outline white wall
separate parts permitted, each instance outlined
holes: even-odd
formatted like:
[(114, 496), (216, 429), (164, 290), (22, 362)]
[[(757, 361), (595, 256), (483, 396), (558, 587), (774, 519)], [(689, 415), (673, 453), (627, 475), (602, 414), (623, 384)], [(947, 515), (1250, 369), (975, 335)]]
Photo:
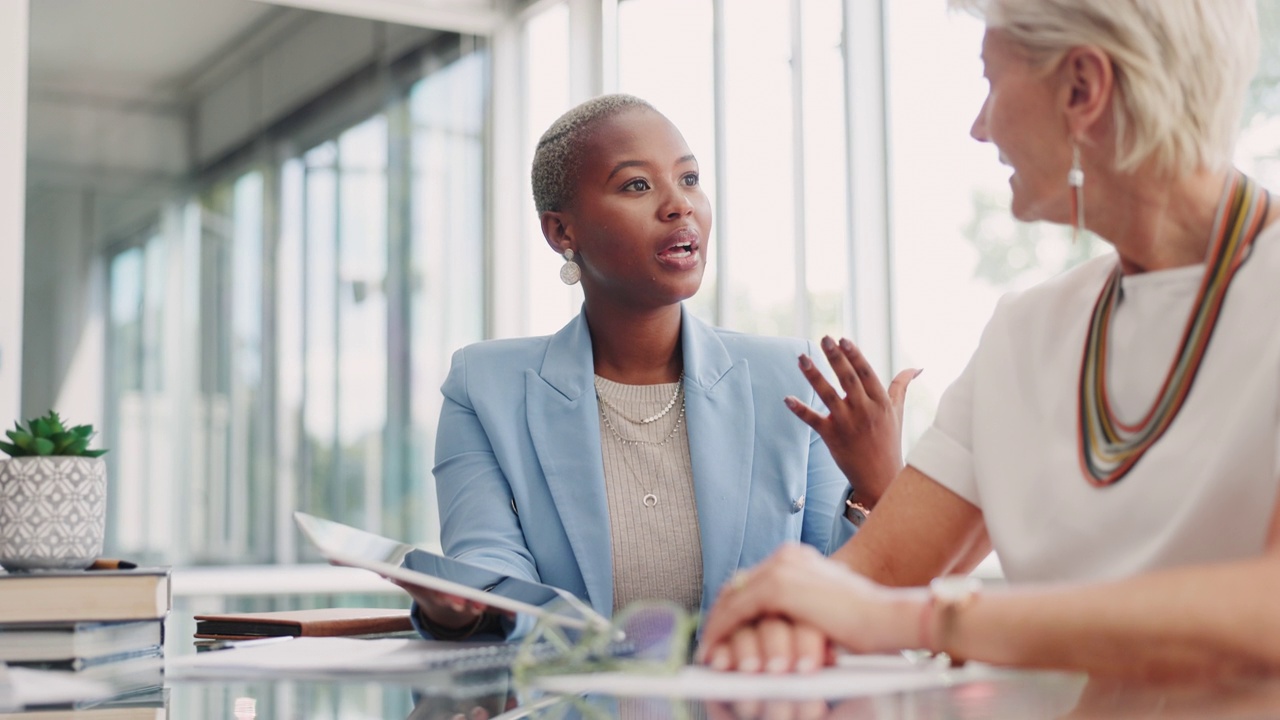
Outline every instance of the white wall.
[(24, 218), (28, 24), (29, 10), (28, 0), (4, 0), (0, 5), (0, 424), (6, 425), (18, 416), (21, 387), (23, 267), (24, 245)]

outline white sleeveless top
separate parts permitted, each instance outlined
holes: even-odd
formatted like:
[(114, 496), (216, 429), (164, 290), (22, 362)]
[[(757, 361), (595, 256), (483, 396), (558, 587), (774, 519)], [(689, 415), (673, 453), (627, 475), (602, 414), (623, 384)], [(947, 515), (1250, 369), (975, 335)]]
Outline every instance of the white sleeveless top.
[[(1252, 254), (1233, 280), (1207, 351), (1184, 406), (1167, 431), (1123, 479), (1108, 487), (1092, 487), (1079, 464), (1077, 431), (1079, 378), (1089, 318), (1100, 290), (1117, 261), (1114, 255), (1095, 259), (1035, 288), (1003, 298), (966, 370), (942, 397), (935, 422), (908, 455), (909, 464), (979, 507), (1009, 581), (1101, 580), (1177, 565), (1257, 556), (1262, 550), (1276, 504), (1280, 460), (1280, 225), (1273, 224), (1256, 239)], [(1201, 281), (1204, 265), (1125, 276), (1122, 297), (1113, 317), (1107, 371), (1112, 410), (1123, 423), (1135, 423), (1144, 417), (1161, 387), (1178, 346)]]

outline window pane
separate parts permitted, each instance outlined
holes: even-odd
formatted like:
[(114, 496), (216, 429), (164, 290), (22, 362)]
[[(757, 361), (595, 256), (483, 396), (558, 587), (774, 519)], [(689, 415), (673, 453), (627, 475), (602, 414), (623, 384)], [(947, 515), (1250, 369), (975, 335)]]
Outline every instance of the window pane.
[(1075, 246), (1064, 227), (1014, 222), (1009, 212), (1008, 170), (998, 163), (996, 148), (970, 139), (968, 130), (987, 93), (979, 56), (984, 26), (970, 16), (910, 0), (893, 0), (888, 7), (888, 49), (892, 192), (891, 223), (893, 230), (897, 334), (901, 367), (925, 367), (928, 371), (912, 384), (903, 434), (909, 446), (931, 423), (940, 395), (965, 367), (1000, 294), (1033, 285), (1104, 249), (1103, 243), (1087, 235)]
[[(671, 120), (681, 132), (698, 161), (703, 189), (714, 204), (718, 179), (715, 175), (712, 6), (709, 0), (628, 0), (618, 5), (618, 54), (619, 90), (646, 99)], [(702, 319), (714, 319), (718, 217), (714, 219), (706, 253), (708, 265), (700, 291), (689, 303)], [(680, 17), (680, 23), (671, 23), (672, 17)]]
[[(527, 107), (524, 168), (530, 168), (538, 139), (554, 120), (569, 109), (569, 12), (565, 3), (558, 3), (530, 19), (525, 28), (525, 69), (524, 82)], [(528, 285), (527, 322), (529, 334), (547, 334), (555, 332), (577, 312), (582, 301), (580, 286), (565, 287), (559, 279), (559, 268), (564, 261), (549, 248), (542, 234), (531, 196), (523, 200), (528, 220), (525, 248), (528, 259)]]
[(412, 182), (411, 296), (412, 390), (409, 471), (403, 479), (388, 478), (402, 497), (387, 500), (387, 508), (394, 507), (398, 520), (396, 536), (420, 542), (438, 542), (439, 531), (432, 466), (435, 435), (442, 399), (439, 387), (448, 370), (453, 350), (484, 337), (484, 128), (486, 107), (485, 56), (476, 52), (460, 58), (416, 84), (410, 96), (413, 153)]
[(338, 383), (337, 424), (340, 458), (333, 491), (339, 502), (334, 516), (376, 532), (381, 529), (383, 438), (386, 415), (387, 371), (387, 302), (385, 291), (387, 260), (387, 122), (381, 114), (349, 130), (339, 138), (339, 231), (337, 263), (337, 324)]
[(1259, 71), (1252, 84), (1247, 98), (1243, 124), (1244, 130), (1237, 146), (1236, 161), (1239, 168), (1261, 182), (1274, 192), (1280, 189), (1280, 41), (1280, 0), (1259, 0), (1257, 4), (1262, 38)]
[(336, 502), (329, 494), (335, 483), (335, 450), (337, 434), (336, 312), (337, 176), (335, 143), (326, 143), (306, 153), (304, 249), (305, 258), (304, 291), (305, 382), (304, 419), (304, 448), (298, 506), (318, 515), (328, 516), (335, 510)]
[(725, 3), (726, 62), (726, 122), (727, 172), (726, 185), (728, 213), (721, 236), (722, 251), (727, 253), (727, 276), (719, 280), (728, 284), (728, 317), (721, 318), (722, 323), (737, 330), (767, 334), (794, 334), (796, 291), (795, 277), (794, 160), (791, 86), (790, 4), (773, 0), (735, 0)]
[(806, 263), (805, 270), (810, 337), (846, 335), (849, 326), (844, 315), (846, 293), (848, 289), (848, 241), (844, 61), (841, 47), (842, 11), (840, 0), (804, 0), (802, 7), (804, 184)]
[(115, 490), (108, 494), (110, 520), (107, 524), (107, 547), (133, 549), (141, 543), (136, 531), (145, 521), (128, 501), (130, 484), (135, 487), (145, 476), (145, 461), (142, 455), (146, 430), (143, 413), (144, 399), (142, 373), (144, 270), (144, 249), (133, 247), (118, 254), (110, 261), (110, 360), (108, 382), (110, 391), (103, 445), (111, 450), (105, 457)]

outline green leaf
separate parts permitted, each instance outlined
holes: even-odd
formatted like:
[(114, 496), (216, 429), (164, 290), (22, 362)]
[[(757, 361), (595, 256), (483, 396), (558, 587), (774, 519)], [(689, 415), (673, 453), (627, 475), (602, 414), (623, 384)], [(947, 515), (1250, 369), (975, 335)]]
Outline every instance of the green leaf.
[(54, 449), (54, 445), (53, 442), (45, 438), (37, 438), (34, 442), (36, 454), (40, 456), (48, 456), (52, 454)]
[(88, 439), (90, 437), (94, 434), (92, 425), (80, 425), (71, 429), (71, 432), (82, 438)]
[(54, 435), (51, 439), (55, 446), (54, 454), (61, 455), (70, 454), (65, 451), (75, 441), (79, 438), (72, 433), (64, 431)]
[(51, 434), (50, 429), (43, 419), (37, 419), (30, 422), (29, 424), (33, 436), (41, 439), (48, 438)]
[(65, 428), (60, 417), (57, 412), (51, 410), (45, 420), (47, 426), (49, 427), (51, 436), (60, 433), (65, 432)]
[(20, 448), (7, 442), (0, 441), (0, 450), (6, 453), (12, 457), (19, 457), (24, 456), (27, 454)]
[(96, 450), (86, 451), (82, 454), (83, 457), (96, 458), (101, 456), (105, 454), (109, 450), (105, 449)]
[(14, 444), (26, 451), (30, 451), (32, 448), (33, 437), (25, 432), (6, 431), (6, 435), (12, 440)]
[(61, 454), (71, 456), (83, 456), (87, 448), (87, 439), (76, 438)]

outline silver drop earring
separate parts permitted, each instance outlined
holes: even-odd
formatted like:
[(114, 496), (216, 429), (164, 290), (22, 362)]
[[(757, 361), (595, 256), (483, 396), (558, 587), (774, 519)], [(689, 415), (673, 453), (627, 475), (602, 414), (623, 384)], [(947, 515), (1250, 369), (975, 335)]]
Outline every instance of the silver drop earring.
[(579, 265), (573, 260), (574, 254), (573, 249), (566, 249), (564, 253), (565, 262), (560, 269), (560, 278), (565, 285), (573, 285), (578, 283), (581, 277), (581, 271)]
[(1071, 200), (1073, 220), (1073, 228), (1072, 237), (1073, 243), (1078, 242), (1080, 234), (1084, 229), (1084, 204), (1083, 199), (1084, 172), (1080, 163), (1080, 154), (1078, 144), (1072, 142), (1072, 165), (1067, 175), (1067, 182), (1071, 190)]

